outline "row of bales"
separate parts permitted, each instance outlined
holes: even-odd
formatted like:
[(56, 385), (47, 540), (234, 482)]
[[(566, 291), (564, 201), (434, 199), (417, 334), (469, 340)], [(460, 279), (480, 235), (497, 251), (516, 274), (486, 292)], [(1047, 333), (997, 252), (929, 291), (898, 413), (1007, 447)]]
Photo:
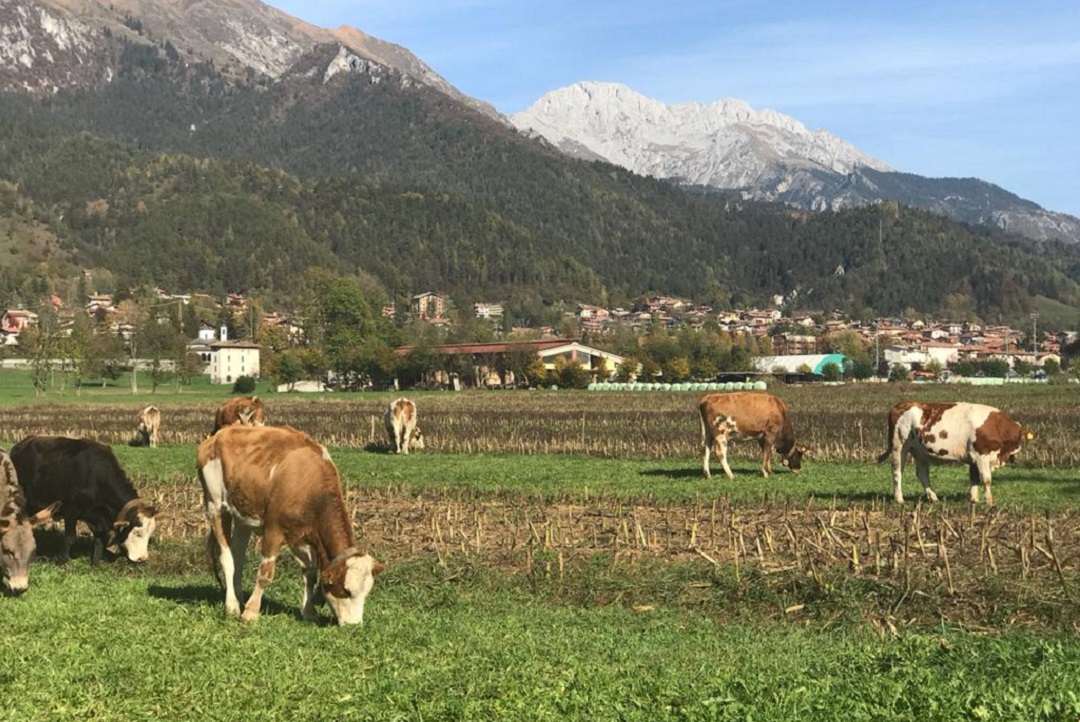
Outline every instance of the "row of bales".
[(590, 391), (630, 391), (703, 392), (742, 391), (766, 391), (766, 383), (761, 381), (753, 382), (695, 382), (673, 383), (639, 382), (630, 383), (604, 382), (590, 383), (587, 388)]

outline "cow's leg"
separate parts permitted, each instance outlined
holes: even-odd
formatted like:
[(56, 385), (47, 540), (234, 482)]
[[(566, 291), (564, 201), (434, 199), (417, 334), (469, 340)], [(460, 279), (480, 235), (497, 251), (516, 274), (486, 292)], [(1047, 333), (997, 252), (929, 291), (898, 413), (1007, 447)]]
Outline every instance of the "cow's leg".
[(273, 581), (276, 569), (276, 560), (279, 554), (283, 539), (279, 531), (264, 528), (260, 546), (261, 550), (261, 557), (253, 591), (246, 604), (241, 618), (241, 622), (252, 622), (257, 620), (260, 614), (261, 601), (264, 589)]
[(221, 577), (224, 583), (226, 598), (226, 612), (231, 615), (239, 615), (241, 592), (235, 582), (240, 574), (234, 561), (234, 555), (230, 545), (229, 535), (226, 530), (223, 515), (229, 512), (218, 509), (212, 509), (207, 511), (211, 524), (211, 535), (213, 535), (218, 553), (218, 563), (221, 569)]
[(63, 564), (69, 562), (71, 549), (76, 539), (78, 518), (72, 517), (64, 517), (64, 527), (63, 542), (60, 560)]
[(318, 566), (312, 549), (308, 546), (301, 546), (293, 549), (294, 554), (301, 566), (305, 584), (302, 600), (301, 615), (305, 621), (315, 621), (319, 618), (315, 610), (318, 585)]
[(894, 445), (891, 461), (891, 466), (893, 482), (893, 491), (894, 501), (903, 505), (904, 499), (902, 489), (902, 480), (906, 459), (908, 452), (908, 447), (904, 444), (898, 443)]
[(234, 574), (231, 581), (234, 588), (238, 604), (242, 606), (244, 597), (243, 592), (243, 571), (250, 538), (253, 532), (253, 528), (238, 522), (234, 518), (230, 544), (234, 570)]
[(917, 475), (924, 488), (929, 501), (934, 502), (939, 501), (936, 495), (932, 488), (929, 474), (930, 468), (930, 462), (928, 457), (916, 454), (916, 467)]
[(770, 477), (772, 472), (771, 465), (771, 460), (772, 456), (771, 449), (771, 443), (766, 436), (762, 436), (760, 442), (762, 453), (762, 473), (765, 478)]
[(722, 467), (728, 479), (733, 480), (734, 476), (728, 461), (728, 446), (729, 438), (725, 435), (721, 435), (716, 439), (717, 453), (720, 459)]
[(985, 501), (988, 506), (994, 506), (993, 494), (991, 488), (992, 474), (989, 457), (984, 456), (979, 456), (976, 463), (970, 464), (970, 498), (972, 503), (977, 503), (979, 499), (979, 483), (985, 488)]
[(411, 436), (411, 428), (407, 425), (403, 425), (400, 431), (398, 443), (400, 453), (407, 455), (409, 451)]
[(703, 474), (706, 479), (711, 479), (710, 462), (710, 454), (712, 450), (712, 446), (716, 441), (703, 429), (703, 433), (702, 440), (703, 444), (702, 465)]

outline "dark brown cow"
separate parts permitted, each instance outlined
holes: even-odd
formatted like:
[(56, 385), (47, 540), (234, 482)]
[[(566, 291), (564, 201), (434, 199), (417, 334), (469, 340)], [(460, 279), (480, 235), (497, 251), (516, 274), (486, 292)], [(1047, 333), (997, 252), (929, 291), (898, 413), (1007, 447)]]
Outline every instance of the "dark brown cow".
[(417, 413), (415, 403), (405, 397), (401, 397), (390, 403), (384, 414), (384, 424), (392, 446), (397, 454), (408, 454), (411, 449), (423, 449), (425, 445), (422, 432), (417, 426)]
[[(205, 510), (211, 525), (207, 548), (221, 566), (228, 612), (246, 622), (258, 619), (264, 589), (273, 581), (281, 545), (288, 545), (301, 565), (305, 581), (302, 608), (303, 619), (315, 619), (315, 599), (317, 582), (340, 625), (362, 623), (366, 598), (383, 566), (356, 547), (349, 514), (345, 507), (338, 471), (325, 448), (303, 433), (288, 427), (248, 427), (236, 425), (224, 428), (198, 445), (197, 465), (204, 492)], [(261, 557), (255, 587), (241, 614), (243, 564), (249, 535), (255, 530), (261, 530)]]
[(155, 507), (142, 501), (110, 448), (93, 440), (45, 436), (29, 436), (11, 448), (10, 455), (26, 497), (29, 511), (38, 510), (56, 502), (60, 503), (59, 515), (65, 523), (65, 546), (62, 559), (67, 559), (76, 536), (76, 524), (82, 520), (90, 529), (95, 539), (91, 560), (95, 564), (102, 559), (105, 551), (118, 556), (122, 549), (130, 561), (139, 562), (147, 560), (149, 542), (155, 530), (157, 514)]
[(0, 451), (0, 570), (11, 594), (20, 594), (28, 588), (28, 569), (37, 547), (32, 529), (47, 521), (60, 504), (55, 503), (33, 515), (27, 514), (25, 496), (19, 483), (16, 468), (7, 453)]
[(265, 411), (263, 403), (257, 396), (232, 398), (220, 406), (216, 412), (213, 433), (217, 432), (224, 427), (236, 424), (251, 426), (265, 426)]
[(1022, 443), (1037, 438), (1037, 433), (1023, 428), (1006, 413), (986, 405), (958, 402), (921, 402), (905, 401), (895, 405), (889, 412), (887, 447), (878, 458), (878, 464), (891, 456), (894, 500), (903, 504), (902, 479), (904, 464), (909, 453), (916, 459), (916, 472), (930, 501), (937, 502), (937, 496), (930, 486), (929, 467), (931, 462), (959, 462), (969, 464), (970, 499), (973, 504), (979, 501), (979, 484), (985, 487), (986, 504), (994, 505), (991, 487), (993, 470), (1013, 460)]
[(703, 452), (702, 468), (706, 478), (711, 478), (709, 464), (711, 451), (715, 451), (728, 478), (734, 479), (727, 458), (727, 446), (730, 438), (759, 439), (763, 457), (761, 472), (767, 478), (772, 473), (771, 460), (773, 447), (781, 454), (783, 464), (796, 474), (801, 468), (802, 455), (809, 451), (809, 447), (796, 443), (786, 404), (778, 398), (763, 392), (707, 393), (698, 399), (698, 408), (702, 430)]

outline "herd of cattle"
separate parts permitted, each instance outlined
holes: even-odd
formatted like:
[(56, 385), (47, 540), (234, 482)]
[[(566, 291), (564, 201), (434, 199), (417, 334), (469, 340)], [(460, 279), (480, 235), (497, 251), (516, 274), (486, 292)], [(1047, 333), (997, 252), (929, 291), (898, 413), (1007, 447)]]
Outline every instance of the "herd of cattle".
[[(246, 622), (258, 619), (264, 588), (273, 581), (281, 546), (289, 546), (301, 566), (304, 579), (302, 618), (316, 619), (315, 605), (325, 600), (340, 625), (362, 623), (366, 598), (384, 565), (357, 547), (338, 472), (325, 447), (304, 433), (289, 427), (266, 426), (265, 408), (259, 397), (232, 398), (216, 411), (213, 431), (197, 446), (196, 461), (209, 527), (207, 551), (226, 597), (226, 610)], [(122, 554), (135, 563), (145, 560), (160, 512), (141, 500), (110, 448), (90, 439), (30, 436), (0, 455), (0, 563), (9, 593), (18, 594), (28, 587), (28, 566), (36, 548), (33, 530), (51, 519), (64, 520), (63, 560), (68, 559), (79, 521), (89, 527), (93, 538), (92, 563)], [(979, 404), (902, 402), (889, 411), (887, 447), (877, 462), (892, 457), (893, 499), (902, 504), (901, 478), (907, 456), (915, 457), (918, 477), (931, 501), (937, 500), (928, 478), (930, 461), (953, 461), (969, 464), (972, 502), (978, 502), (980, 485), (986, 488), (986, 502), (992, 505), (991, 478), (994, 469), (1012, 460), (1022, 443), (1036, 437), (1001, 410)], [(774, 449), (791, 471), (798, 472), (809, 447), (797, 443), (786, 403), (764, 392), (706, 393), (697, 402), (702, 432), (704, 476), (710, 478), (710, 455), (716, 453), (728, 478), (734, 478), (726, 457), (729, 440), (757, 439), (762, 451), (761, 473), (768, 478)], [(383, 416), (391, 447), (400, 454), (425, 447), (414, 402), (401, 397), (388, 405)], [(253, 531), (261, 534), (260, 559), (253, 592), (244, 605), (241, 579), (247, 545)], [(162, 414), (152, 405), (140, 412), (135, 443), (157, 447)]]

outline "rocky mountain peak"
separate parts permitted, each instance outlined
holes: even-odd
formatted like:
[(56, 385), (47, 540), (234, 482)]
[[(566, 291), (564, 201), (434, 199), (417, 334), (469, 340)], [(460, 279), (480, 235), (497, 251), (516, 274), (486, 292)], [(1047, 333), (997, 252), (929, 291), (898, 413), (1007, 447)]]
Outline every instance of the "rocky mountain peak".
[(794, 118), (772, 110), (757, 111), (740, 99), (723, 99), (709, 104), (692, 102), (669, 105), (637, 93), (623, 84), (583, 82), (546, 94), (525, 111), (510, 117), (515, 126), (540, 134), (559, 147), (580, 155), (582, 150), (642, 174), (725, 188), (744, 188), (774, 174), (778, 166), (785, 166), (848, 173), (861, 166), (887, 171), (890, 167), (825, 130), (811, 131)]

